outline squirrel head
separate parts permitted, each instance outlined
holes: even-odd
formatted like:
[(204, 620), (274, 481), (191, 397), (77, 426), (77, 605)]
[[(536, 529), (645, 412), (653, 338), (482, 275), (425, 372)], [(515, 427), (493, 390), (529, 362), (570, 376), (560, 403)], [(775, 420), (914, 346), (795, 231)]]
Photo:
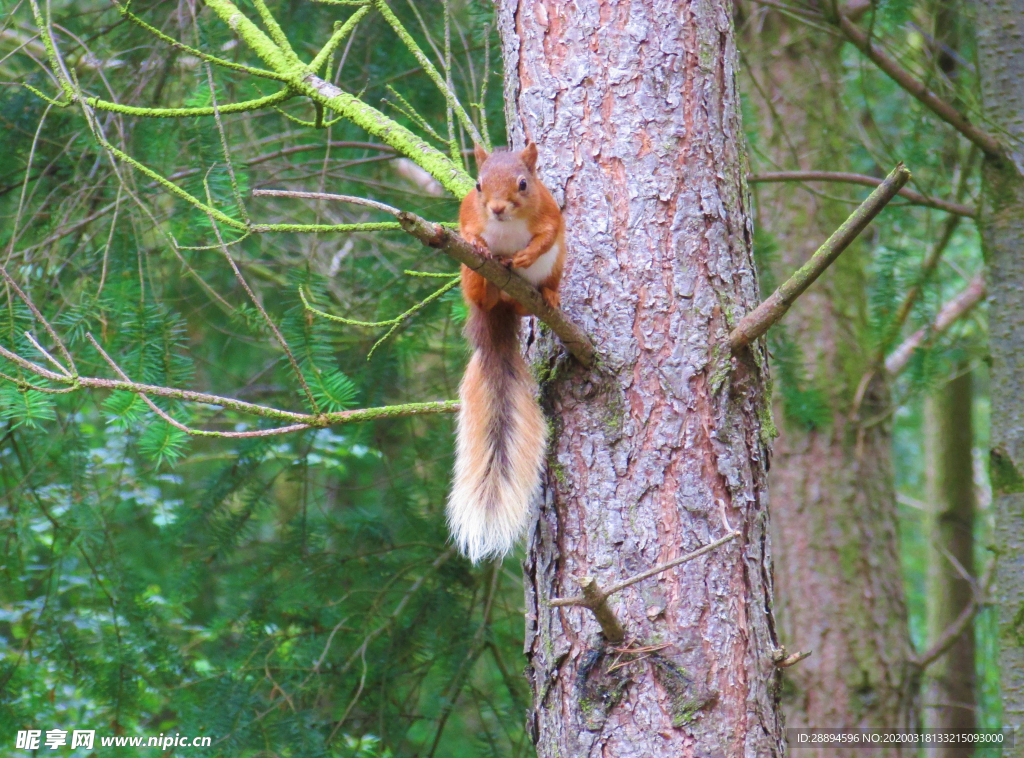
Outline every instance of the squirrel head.
[(520, 151), (498, 149), (489, 155), (483, 147), (476, 145), (474, 151), (478, 167), (478, 180), (476, 186), (477, 200), (486, 218), (491, 218), (502, 221), (523, 217), (536, 199), (539, 180), (536, 175), (537, 146), (531, 141), (527, 141), (525, 148)]

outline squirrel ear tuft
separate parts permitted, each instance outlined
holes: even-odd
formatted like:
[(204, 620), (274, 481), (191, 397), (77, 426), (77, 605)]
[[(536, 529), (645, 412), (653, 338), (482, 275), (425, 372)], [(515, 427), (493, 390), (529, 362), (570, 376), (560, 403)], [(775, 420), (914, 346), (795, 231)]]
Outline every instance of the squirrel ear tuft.
[(536, 144), (530, 140), (527, 140), (525, 148), (520, 152), (520, 158), (525, 166), (532, 172), (535, 171), (538, 152)]
[(474, 153), (478, 170), (482, 167), (483, 163), (488, 159), (489, 155), (485, 149), (485, 148), (478, 144), (474, 144)]

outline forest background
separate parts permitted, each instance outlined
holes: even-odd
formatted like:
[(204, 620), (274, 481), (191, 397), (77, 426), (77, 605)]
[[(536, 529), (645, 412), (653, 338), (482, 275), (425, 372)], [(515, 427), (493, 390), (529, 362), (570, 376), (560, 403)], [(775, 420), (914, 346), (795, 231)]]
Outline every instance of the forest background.
[[(12, 745), (19, 728), (90, 728), (125, 735), (210, 735), (222, 755), (532, 755), (524, 717), (530, 696), (522, 675), (523, 587), (517, 561), (474, 567), (450, 550), (443, 514), (453, 450), (451, 407), (407, 405), (453, 399), (466, 357), (455, 263), (418, 243), (376, 208), (312, 198), (253, 196), (253, 190), (284, 189), (369, 197), (435, 221), (453, 221), (458, 205), (449, 188), (353, 123), (276, 92), (275, 83), (244, 69), (260, 64), (208, 7), (192, 3), (4, 2), (0, 34), (0, 241), (6, 273), (0, 345), (50, 366), (45, 317), (74, 356), (79, 374), (197, 391), (285, 410), (307, 401), (326, 412), (398, 405), (383, 418), (263, 436), (283, 419), (254, 418), (246, 406), (202, 404), (93, 387), (60, 394), (25, 387), (25, 367), (5, 358), (0, 389), (0, 520), (5, 532), (0, 574), (0, 744)], [(897, 198), (822, 282), (816, 295), (842, 322), (785, 321), (769, 334), (775, 412), (784, 436), (772, 472), (783, 488), (789, 441), (805, 432), (832, 435), (857, 399), (865, 364), (908, 345), (880, 423), (891, 435), (890, 487), (898, 494), (899, 564), (910, 640), (921, 651), (936, 637), (935, 553), (936, 427), (950, 382), (969, 375), (968, 455), (978, 515), (971, 528), (976, 576), (989, 559), (988, 413), (985, 306), (966, 308), (942, 331), (931, 329), (943, 307), (970, 288), (982, 266), (980, 240), (968, 213)], [(773, 172), (821, 168), (882, 178), (900, 160), (912, 168), (916, 192), (968, 210), (977, 205), (979, 155), (848, 44), (814, 10), (775, 3), (742, 3), (735, 13), (761, 284), (765, 294), (855, 206), (869, 190), (855, 185), (758, 181)], [(268, 4), (298, 57), (319, 60), (323, 77), (419, 134), (470, 172), (474, 130), (497, 146), (506, 142), (500, 47), (489, 2), (393, 3), (394, 20), (359, 3), (294, 1)], [(978, 109), (973, 19), (966, 3), (893, 1), (875, 6), (872, 27), (902, 61), (968, 110)], [(973, 618), (976, 723), (1000, 726), (995, 609), (983, 604)], [(68, 80), (96, 100), (67, 105), (32, 10), (50, 18)], [(799, 697), (799, 666), (814, 666), (815, 650), (782, 676), (785, 708)], [(210, 210), (257, 225), (256, 233), (239, 233)], [(191, 435), (171, 420), (222, 435)], [(794, 651), (807, 647), (795, 633), (782, 641)], [(796, 205), (813, 210), (804, 218), (778, 209)], [(255, 19), (267, 6), (241, 4)], [(441, 93), (450, 86), (465, 108)]]

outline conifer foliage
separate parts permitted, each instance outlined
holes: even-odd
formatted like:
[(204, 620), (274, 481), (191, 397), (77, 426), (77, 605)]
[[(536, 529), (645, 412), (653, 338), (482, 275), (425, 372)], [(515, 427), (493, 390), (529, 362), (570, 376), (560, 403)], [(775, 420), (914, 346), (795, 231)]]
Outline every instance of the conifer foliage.
[(473, 568), (447, 545), (443, 509), (451, 462), (451, 399), (464, 359), (454, 263), (429, 252), (376, 208), (332, 201), (256, 196), (256, 189), (303, 190), (372, 198), (436, 221), (450, 221), (470, 180), (463, 157), (474, 142), (504, 137), (488, 10), (482, 3), (268, 2), (51, 1), (5, 2), (0, 24), (0, 219), (0, 423), (0, 524), (0, 745), (13, 747), (18, 729), (93, 729), (100, 735), (212, 737), (212, 755), (378, 756), (524, 753), (524, 691), (514, 664), (522, 621), (520, 580), (506, 568)]

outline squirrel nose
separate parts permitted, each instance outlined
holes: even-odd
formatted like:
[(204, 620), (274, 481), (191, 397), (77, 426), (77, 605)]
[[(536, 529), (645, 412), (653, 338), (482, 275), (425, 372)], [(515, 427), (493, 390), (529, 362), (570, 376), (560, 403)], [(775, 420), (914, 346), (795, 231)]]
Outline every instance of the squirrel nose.
[(496, 202), (490, 204), (489, 207), (491, 211), (496, 217), (500, 217), (506, 210), (508, 206), (506, 203), (500, 203)]

